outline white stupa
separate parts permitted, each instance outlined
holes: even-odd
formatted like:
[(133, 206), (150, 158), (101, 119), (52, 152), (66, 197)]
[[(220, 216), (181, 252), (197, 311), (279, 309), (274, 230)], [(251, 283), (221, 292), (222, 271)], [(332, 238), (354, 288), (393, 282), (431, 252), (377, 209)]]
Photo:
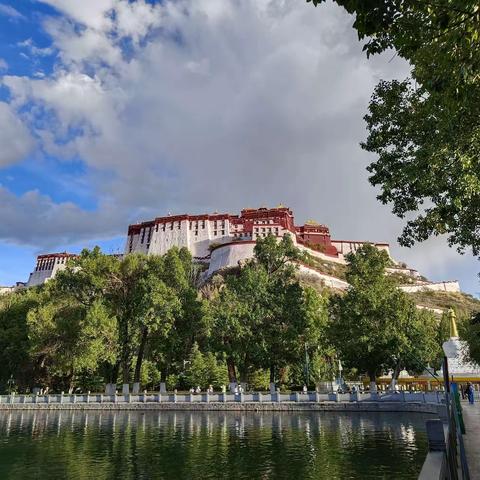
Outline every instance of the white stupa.
[[(477, 365), (469, 361), (467, 356), (468, 348), (467, 343), (459, 339), (456, 323), (456, 317), (453, 309), (449, 309), (448, 313), (450, 325), (450, 337), (442, 346), (445, 354), (448, 360), (448, 365), (449, 377), (454, 379), (456, 381), (463, 381), (480, 382), (480, 366)], [(443, 371), (441, 371), (441, 375), (443, 375)]]

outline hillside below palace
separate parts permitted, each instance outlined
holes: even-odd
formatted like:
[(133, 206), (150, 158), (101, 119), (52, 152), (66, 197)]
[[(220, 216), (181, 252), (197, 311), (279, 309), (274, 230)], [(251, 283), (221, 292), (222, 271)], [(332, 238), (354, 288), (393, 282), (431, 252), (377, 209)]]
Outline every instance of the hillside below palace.
[[(289, 234), (295, 245), (320, 261), (341, 264), (346, 264), (345, 256), (349, 253), (355, 253), (364, 243), (369, 243), (386, 252), (390, 256), (389, 244), (385, 243), (332, 239), (328, 227), (310, 220), (303, 225), (295, 225), (293, 211), (284, 205), (273, 208), (243, 209), (240, 214), (218, 213), (195, 215), (169, 215), (129, 226), (125, 245), (124, 254), (135, 253), (143, 253), (151, 255), (163, 255), (172, 247), (186, 247), (197, 261), (208, 265), (207, 276), (225, 268), (236, 266), (253, 257), (256, 240), (270, 235), (280, 238)], [(51, 253), (38, 256), (36, 265), (27, 282), (28, 287), (41, 284), (53, 277), (66, 266), (68, 259), (75, 255), (65, 253)], [(396, 262), (392, 259), (391, 273), (400, 273), (414, 279), (402, 289), (409, 291), (420, 289), (451, 291), (459, 291), (458, 282), (429, 282), (421, 278), (417, 271)], [(348, 285), (344, 280), (326, 274), (310, 266), (301, 263), (300, 268), (303, 273), (316, 276), (328, 286), (344, 290)]]

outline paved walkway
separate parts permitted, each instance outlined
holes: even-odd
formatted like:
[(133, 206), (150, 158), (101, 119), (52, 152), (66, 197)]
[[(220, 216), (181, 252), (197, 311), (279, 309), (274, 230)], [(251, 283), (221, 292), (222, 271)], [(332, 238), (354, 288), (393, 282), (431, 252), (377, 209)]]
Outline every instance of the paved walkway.
[(471, 480), (480, 480), (480, 403), (477, 397), (475, 403), (475, 404), (471, 406), (468, 402), (462, 401), (462, 410), (466, 431), (466, 433), (463, 437), (469, 468), (470, 476)]

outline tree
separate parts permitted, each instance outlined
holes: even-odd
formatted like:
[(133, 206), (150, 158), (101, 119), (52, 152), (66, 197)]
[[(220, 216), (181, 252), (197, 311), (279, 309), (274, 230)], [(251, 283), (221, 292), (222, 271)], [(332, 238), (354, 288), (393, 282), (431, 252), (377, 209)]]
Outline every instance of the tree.
[(317, 348), (322, 325), (326, 324), (327, 309), (325, 301), (312, 289), (303, 289), (296, 278), (294, 261), (298, 258), (299, 254), (290, 237), (286, 236), (280, 241), (270, 235), (264, 238), (259, 238), (255, 247), (255, 258), (239, 270), (227, 276), (223, 288), (209, 301), (209, 311), (211, 340), (216, 350), (224, 352), (227, 359), (230, 383), (237, 383), (237, 369), (242, 382), (247, 382), (250, 375), (260, 369), (270, 369), (270, 383), (275, 383), (281, 372), (292, 363), (303, 363), (306, 349), (313, 351)]
[(31, 382), (34, 375), (33, 368), (30, 356), (27, 319), (27, 315), (30, 309), (34, 308), (41, 302), (42, 294), (40, 289), (30, 289), (24, 291), (16, 292), (0, 296), (0, 391), (6, 389), (8, 384), (10, 390), (16, 386), (21, 389), (32, 386)]
[(242, 378), (246, 374), (256, 347), (254, 332), (263, 315), (259, 301), (263, 294), (264, 279), (261, 278), (261, 272), (256, 271), (253, 265), (247, 265), (236, 275), (227, 276), (224, 286), (213, 295), (205, 306), (205, 315), (207, 319), (209, 343), (214, 351), (221, 352), (225, 355), (230, 385), (238, 383), (238, 368), (239, 364)]
[(425, 313), (418, 314), (416, 307), (403, 292), (396, 288), (394, 280), (385, 275), (385, 268), (390, 260), (387, 253), (367, 244), (360, 248), (357, 253), (348, 255), (347, 280), (351, 286), (345, 294), (334, 297), (332, 303), (332, 314), (329, 329), (331, 341), (347, 368), (355, 368), (368, 374), (374, 389), (376, 376), (383, 371), (398, 368), (411, 362), (412, 355), (423, 365), (439, 353), (435, 348), (436, 332), (431, 322), (424, 328)]
[(27, 319), (31, 356), (37, 366), (37, 383), (54, 387), (59, 389), (72, 391), (78, 376), (82, 371), (92, 375), (103, 361), (112, 361), (112, 350), (104, 347), (109, 343), (114, 343), (116, 339), (116, 330), (115, 325), (100, 302), (95, 302), (88, 310), (82, 305), (67, 298), (53, 298), (48, 295), (42, 303), (28, 312)]
[(211, 384), (214, 388), (218, 388), (226, 383), (228, 379), (228, 376), (225, 364), (226, 363), (217, 361), (215, 356), (211, 351), (204, 354), (200, 351), (198, 344), (194, 343), (190, 354), (185, 373), (185, 378), (186, 386), (193, 387), (199, 386), (202, 388), (208, 388)]
[[(399, 243), (409, 246), (432, 235), (446, 234), (451, 245), (456, 244), (460, 250), (471, 247), (475, 256), (480, 254), (480, 109), (480, 11), (477, 0), (422, 1), (416, 0), (335, 0), (356, 18), (354, 24), (360, 39), (369, 38), (364, 48), (369, 56), (392, 48), (412, 65), (411, 75), (403, 81), (380, 82), (374, 92), (366, 119), (369, 135), (362, 147), (378, 156), (378, 160), (369, 166), (370, 183), (381, 188), (380, 201), (392, 204), (394, 213), (402, 218), (420, 210), (417, 217), (407, 221)], [(317, 5), (324, 0), (308, 0)]]
[(459, 326), (460, 334), (461, 338), (467, 342), (468, 347), (468, 351), (467, 353), (470, 360), (480, 366), (480, 312), (477, 312), (471, 316), (471, 318), (465, 321), (461, 322)]
[[(110, 316), (116, 320), (118, 336), (118, 347), (115, 357), (115, 367), (111, 378), (116, 380), (116, 372), (121, 366), (123, 383), (128, 384), (132, 379), (132, 370), (135, 358), (134, 382), (139, 382), (142, 363), (149, 338), (155, 333), (164, 338), (172, 326), (176, 314), (180, 309), (180, 305), (171, 271), (164, 258), (139, 254), (132, 254), (121, 258), (103, 255), (97, 247), (93, 251), (84, 250), (79, 257), (71, 262), (64, 271), (60, 272), (55, 281), (57, 296), (64, 295), (75, 300), (86, 309), (90, 308), (99, 300)], [(173, 285), (167, 285), (166, 279)]]

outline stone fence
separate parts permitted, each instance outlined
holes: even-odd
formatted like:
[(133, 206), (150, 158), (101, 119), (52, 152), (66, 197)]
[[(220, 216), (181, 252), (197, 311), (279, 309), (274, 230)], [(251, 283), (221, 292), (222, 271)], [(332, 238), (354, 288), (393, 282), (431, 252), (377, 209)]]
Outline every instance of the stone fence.
[(283, 403), (298, 404), (312, 404), (328, 402), (341, 403), (364, 403), (368, 402), (387, 403), (418, 403), (439, 405), (444, 403), (444, 392), (424, 392), (411, 393), (407, 392), (389, 393), (357, 393), (347, 394), (331, 393), (323, 394), (316, 392), (301, 393), (297, 392), (283, 393), (279, 392), (271, 393), (252, 392), (235, 394), (229, 393), (201, 393), (197, 394), (187, 393), (159, 393), (117, 394), (109, 395), (96, 393), (76, 394), (54, 394), (48, 395), (38, 394), (34, 395), (14, 394), (0, 396), (0, 408), (9, 406), (34, 405), (113, 404), (125, 405), (132, 404), (159, 404), (163, 403), (180, 404), (207, 404), (211, 403), (226, 404), (237, 404), (248, 403), (260, 404), (264, 403), (279, 404)]

